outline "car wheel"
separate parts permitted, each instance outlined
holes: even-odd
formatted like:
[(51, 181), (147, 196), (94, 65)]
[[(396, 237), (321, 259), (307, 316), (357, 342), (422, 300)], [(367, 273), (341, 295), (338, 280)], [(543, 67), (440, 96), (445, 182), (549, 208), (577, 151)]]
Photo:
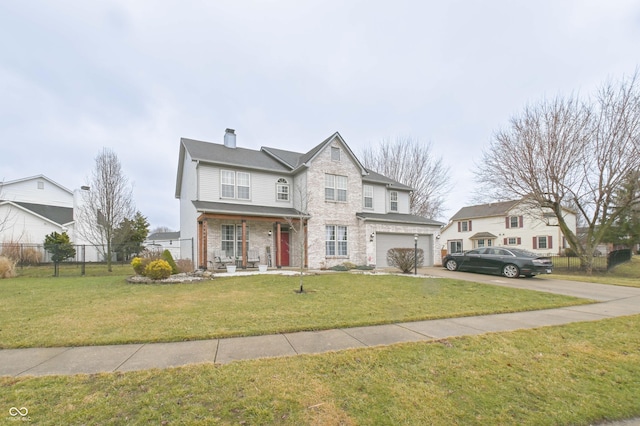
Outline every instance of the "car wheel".
[(517, 266), (512, 264), (508, 264), (503, 267), (503, 275), (509, 278), (518, 278), (520, 274), (520, 270)]
[(452, 271), (456, 271), (458, 269), (458, 265), (456, 261), (452, 259), (451, 259), (446, 262), (445, 266), (448, 270)]

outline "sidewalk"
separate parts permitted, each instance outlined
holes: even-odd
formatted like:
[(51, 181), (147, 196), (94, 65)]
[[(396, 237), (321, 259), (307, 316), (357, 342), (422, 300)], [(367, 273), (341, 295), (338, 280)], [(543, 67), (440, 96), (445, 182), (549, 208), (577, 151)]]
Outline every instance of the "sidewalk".
[(182, 342), (58, 348), (0, 349), (0, 376), (34, 376), (88, 374), (106, 372), (122, 372), (158, 368), (165, 368), (197, 363), (213, 363), (224, 364), (239, 360), (309, 354), (406, 342), (438, 340), (444, 338), (565, 324), (583, 321), (593, 321), (620, 316), (640, 314), (640, 288), (634, 288), (537, 278), (512, 280), (496, 276), (452, 272), (436, 268), (425, 268), (421, 272), (429, 275), (469, 280), (518, 288), (522, 288), (587, 298), (599, 301), (593, 304), (545, 310), (414, 322), (311, 332), (300, 332), (271, 335)]

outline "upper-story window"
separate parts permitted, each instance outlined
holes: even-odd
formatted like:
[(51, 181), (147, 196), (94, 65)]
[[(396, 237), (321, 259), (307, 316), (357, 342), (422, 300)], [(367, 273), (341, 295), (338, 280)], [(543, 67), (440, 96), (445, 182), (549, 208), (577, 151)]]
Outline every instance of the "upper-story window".
[(279, 178), (277, 182), (276, 188), (277, 196), (277, 201), (289, 201), (290, 188), (289, 184), (287, 180), (283, 178)]
[(247, 200), (250, 199), (250, 174), (245, 172), (237, 172), (226, 170), (221, 170), (221, 198), (234, 198)]
[(459, 221), (458, 224), (458, 232), (467, 232), (472, 231), (472, 221), (470, 220), (466, 221)]
[(337, 147), (331, 147), (331, 160), (334, 161), (340, 161), (340, 159), (341, 153), (339, 148)]
[(369, 185), (363, 185), (363, 204), (364, 208), (368, 209), (372, 209), (373, 207), (373, 186)]
[(391, 191), (390, 194), (390, 211), (395, 212), (399, 211), (398, 210), (398, 192), (396, 191)]
[(347, 176), (342, 176), (329, 174), (325, 174), (325, 200), (330, 201), (347, 202)]
[(44, 181), (37, 181), (37, 189), (43, 190), (44, 188)]
[(522, 228), (523, 226), (523, 216), (507, 216), (505, 219), (506, 228)]

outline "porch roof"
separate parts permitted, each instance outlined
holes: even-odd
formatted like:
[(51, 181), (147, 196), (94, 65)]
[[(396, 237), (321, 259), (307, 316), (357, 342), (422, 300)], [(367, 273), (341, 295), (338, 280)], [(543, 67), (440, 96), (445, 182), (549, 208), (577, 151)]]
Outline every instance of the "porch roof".
[(479, 232), (475, 234), (472, 236), (468, 238), (470, 239), (480, 239), (493, 238), (497, 238), (497, 236), (489, 232)]
[(403, 224), (442, 226), (445, 223), (426, 218), (426, 217), (408, 214), (392, 213), (383, 214), (377, 213), (360, 212), (355, 215), (361, 219), (370, 221), (389, 222)]
[[(207, 213), (244, 216), (267, 217), (283, 218), (286, 217), (300, 217), (301, 213), (293, 208), (286, 208), (265, 206), (238, 204), (215, 202), (197, 201), (191, 201), (199, 213)], [(306, 215), (301, 215), (304, 217), (309, 217)]]

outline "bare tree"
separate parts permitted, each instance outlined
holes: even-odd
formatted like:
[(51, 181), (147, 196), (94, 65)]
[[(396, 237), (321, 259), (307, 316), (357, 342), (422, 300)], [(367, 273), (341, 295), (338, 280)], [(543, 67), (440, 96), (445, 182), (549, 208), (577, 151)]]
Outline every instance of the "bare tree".
[(116, 229), (126, 219), (133, 217), (135, 210), (132, 194), (132, 189), (122, 171), (121, 165), (117, 156), (113, 151), (104, 147), (95, 159), (95, 166), (90, 181), (89, 190), (84, 192), (82, 203), (79, 209), (78, 231), (81, 236), (92, 244), (96, 245), (105, 257), (109, 271), (112, 271), (113, 240)]
[[(615, 194), (629, 174), (640, 168), (640, 92), (637, 73), (629, 79), (603, 85), (595, 97), (584, 102), (574, 96), (541, 102), (537, 105), (527, 106), (521, 114), (511, 119), (509, 128), (497, 132), (488, 149), (484, 151), (480, 176), (484, 189), (493, 199), (524, 198), (531, 200), (533, 206), (549, 209), (555, 214), (558, 224), (570, 245), (581, 259), (582, 267), (591, 274), (594, 251), (616, 219), (638, 201), (638, 196), (626, 198), (622, 204)], [(562, 208), (569, 208), (578, 212), (578, 220), (586, 226), (584, 238), (579, 238), (567, 225)]]
[(449, 167), (444, 165), (442, 158), (436, 158), (432, 152), (432, 143), (422, 143), (418, 139), (397, 137), (394, 142), (389, 139), (383, 139), (377, 147), (371, 146), (364, 149), (362, 157), (363, 165), (368, 169), (397, 181), (414, 189), (410, 197), (410, 205), (411, 213), (420, 216), (432, 218), (437, 218), (444, 214), (444, 198), (451, 186), (451, 182), (449, 178)]
[(299, 182), (295, 184), (293, 193), (294, 201), (294, 206), (298, 213), (294, 216), (290, 216), (284, 218), (292, 231), (296, 234), (298, 243), (300, 256), (299, 281), (300, 285), (298, 293), (304, 293), (304, 287), (303, 282), (306, 253), (306, 236), (305, 232), (307, 220), (309, 216), (308, 213), (309, 204), (312, 198), (311, 192), (305, 189), (308, 186)]

